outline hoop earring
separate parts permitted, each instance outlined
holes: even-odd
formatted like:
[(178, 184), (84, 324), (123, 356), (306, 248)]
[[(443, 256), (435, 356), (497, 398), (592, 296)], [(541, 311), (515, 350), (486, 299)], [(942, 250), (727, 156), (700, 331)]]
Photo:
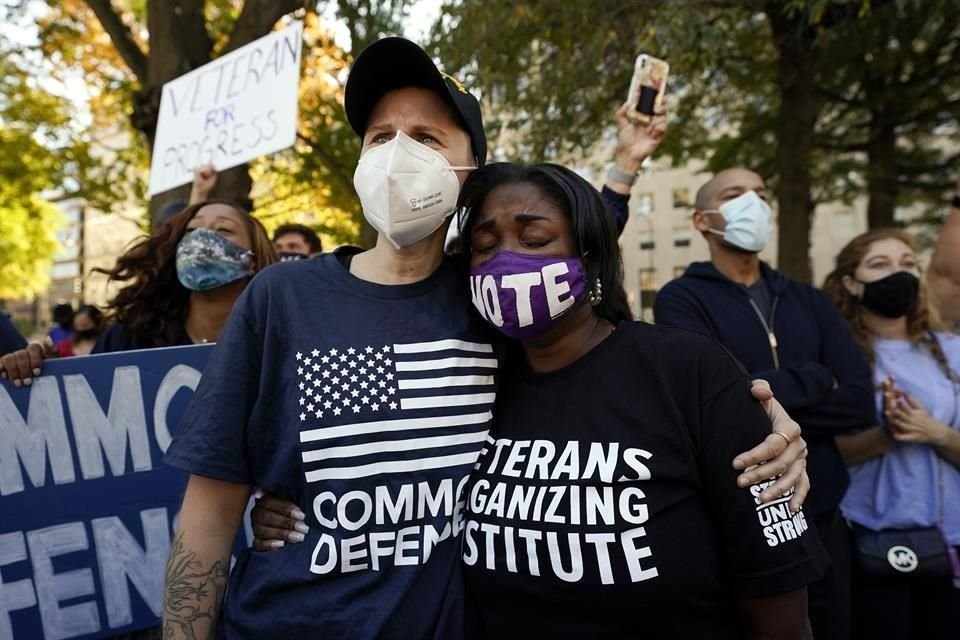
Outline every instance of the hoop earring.
[(597, 278), (592, 289), (588, 293), (588, 298), (592, 306), (598, 306), (601, 302), (603, 298), (602, 289), (602, 284), (599, 278)]

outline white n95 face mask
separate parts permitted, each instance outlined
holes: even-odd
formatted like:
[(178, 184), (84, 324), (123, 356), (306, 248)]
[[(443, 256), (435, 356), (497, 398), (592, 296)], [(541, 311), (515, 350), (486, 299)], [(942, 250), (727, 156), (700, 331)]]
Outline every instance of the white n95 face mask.
[(441, 226), (446, 218), (454, 212), (460, 189), (460, 184), (454, 170), (473, 170), (477, 167), (454, 167), (438, 152), (398, 131), (393, 140), (372, 148), (361, 156), (354, 177), (354, 185), (359, 197), (366, 220), (397, 248), (411, 245), (427, 237)]
[(755, 192), (751, 190), (746, 192), (735, 198), (722, 204), (718, 210), (707, 210), (702, 213), (720, 213), (726, 221), (725, 231), (710, 229), (709, 231), (724, 238), (727, 243), (748, 252), (757, 253), (763, 250), (770, 240), (773, 229), (773, 217), (771, 207)]

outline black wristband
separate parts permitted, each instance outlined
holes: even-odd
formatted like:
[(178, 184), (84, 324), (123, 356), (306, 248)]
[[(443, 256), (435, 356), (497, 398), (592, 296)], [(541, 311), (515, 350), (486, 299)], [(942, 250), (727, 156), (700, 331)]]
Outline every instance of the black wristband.
[(960, 194), (955, 193), (952, 199), (951, 204), (952, 208), (960, 209)]

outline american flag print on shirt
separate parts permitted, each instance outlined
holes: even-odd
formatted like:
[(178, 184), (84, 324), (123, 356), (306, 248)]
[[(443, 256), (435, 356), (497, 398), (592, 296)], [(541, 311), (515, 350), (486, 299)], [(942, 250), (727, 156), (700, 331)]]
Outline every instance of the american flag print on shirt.
[(296, 352), (296, 365), (301, 452), (307, 484), (474, 465), (491, 426), (498, 363), (492, 345), (453, 339), (401, 344), (356, 345)]

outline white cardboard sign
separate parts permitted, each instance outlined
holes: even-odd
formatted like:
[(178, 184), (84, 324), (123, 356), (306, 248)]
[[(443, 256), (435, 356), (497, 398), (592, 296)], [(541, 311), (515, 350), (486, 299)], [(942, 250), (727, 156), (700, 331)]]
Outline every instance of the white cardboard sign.
[(149, 194), (153, 195), (192, 181), (194, 168), (209, 162), (219, 171), (292, 146), (296, 138), (298, 91), (302, 45), (302, 22), (297, 21), (280, 31), (272, 33), (165, 84), (163, 88), (151, 166)]

